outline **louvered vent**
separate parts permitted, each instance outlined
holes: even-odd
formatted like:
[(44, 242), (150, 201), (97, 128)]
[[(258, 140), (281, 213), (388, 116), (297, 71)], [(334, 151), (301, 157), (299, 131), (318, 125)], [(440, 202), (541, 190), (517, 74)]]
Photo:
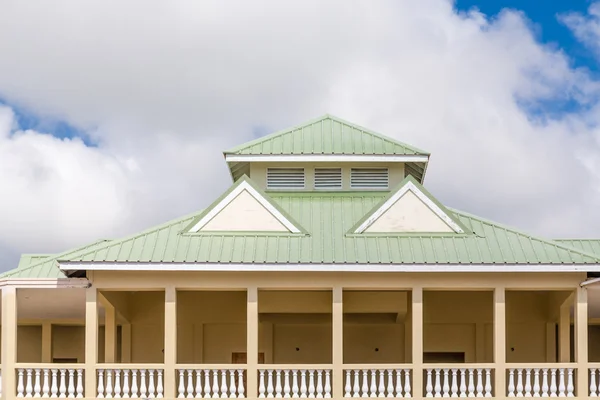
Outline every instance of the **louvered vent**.
[(267, 189), (303, 189), (305, 185), (305, 176), (303, 168), (267, 168)]
[(322, 190), (342, 189), (342, 172), (341, 168), (319, 168), (315, 169), (314, 184), (315, 189)]
[(389, 174), (387, 168), (351, 168), (351, 188), (356, 189), (387, 189), (389, 185)]

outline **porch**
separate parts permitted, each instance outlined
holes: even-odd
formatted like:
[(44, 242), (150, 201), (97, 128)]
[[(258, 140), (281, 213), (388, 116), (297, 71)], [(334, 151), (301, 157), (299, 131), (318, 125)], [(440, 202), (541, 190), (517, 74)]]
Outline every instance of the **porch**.
[(257, 285), (223, 290), (169, 286), (161, 289), (73, 288), (49, 289), (4, 287), (2, 295), (2, 377), (3, 397), (130, 398), (242, 398), (445, 397), (597, 397), (600, 380), (600, 325), (600, 291), (581, 288), (476, 287), (472, 289), (412, 286), (405, 289), (355, 287), (262, 287)]

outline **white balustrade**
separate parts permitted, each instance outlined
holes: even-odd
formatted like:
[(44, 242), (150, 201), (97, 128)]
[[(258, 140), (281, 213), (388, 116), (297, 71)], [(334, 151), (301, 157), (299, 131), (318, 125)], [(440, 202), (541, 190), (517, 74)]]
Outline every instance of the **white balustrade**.
[(258, 398), (332, 398), (331, 369), (259, 369)]
[(408, 398), (412, 397), (411, 382), (411, 369), (389, 369), (348, 369), (344, 370), (344, 397), (387, 397)]
[[(575, 369), (571, 368), (509, 368), (507, 371), (507, 397), (575, 397)], [(592, 396), (592, 378), (590, 381), (590, 395)]]
[(435, 397), (439, 398), (460, 397), (493, 397), (493, 368), (459, 368), (429, 368), (425, 369), (425, 379), (424, 383), (425, 389), (425, 397), (430, 398)]
[(97, 369), (97, 398), (140, 398), (145, 399), (160, 398), (164, 398), (163, 373), (163, 369)]
[(245, 369), (177, 369), (177, 398), (246, 398), (245, 377)]
[(16, 368), (17, 378), (16, 398), (46, 398), (50, 397), (71, 398), (84, 398), (84, 368)]

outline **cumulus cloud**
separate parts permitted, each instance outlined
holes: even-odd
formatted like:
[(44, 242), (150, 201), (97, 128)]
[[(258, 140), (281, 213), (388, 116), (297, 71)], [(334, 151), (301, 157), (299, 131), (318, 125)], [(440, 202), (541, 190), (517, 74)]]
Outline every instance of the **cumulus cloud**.
[[(458, 13), (449, 0), (355, 2), (302, 0), (297, 2), (259, 1), (154, 2), (64, 1), (36, 5), (34, 10), (19, 1), (0, 4), (0, 96), (35, 113), (63, 119), (83, 130), (97, 146), (88, 147), (79, 139), (61, 140), (39, 132), (20, 131), (6, 107), (0, 113), (0, 177), (2, 181), (0, 247), (19, 251), (56, 251), (100, 237), (121, 235), (206, 206), (231, 184), (220, 151), (255, 137), (256, 133), (280, 129), (329, 112), (433, 152), (425, 184), (448, 205), (550, 236), (600, 236), (597, 111), (599, 82), (584, 70), (575, 69), (563, 51), (537, 43), (523, 14), (507, 10), (492, 19), (478, 12)], [(573, 102), (586, 106), (556, 116), (544, 112), (544, 103)], [(589, 16), (571, 16), (594, 22), (598, 6), (591, 7)], [(582, 40), (575, 23), (567, 23)]]

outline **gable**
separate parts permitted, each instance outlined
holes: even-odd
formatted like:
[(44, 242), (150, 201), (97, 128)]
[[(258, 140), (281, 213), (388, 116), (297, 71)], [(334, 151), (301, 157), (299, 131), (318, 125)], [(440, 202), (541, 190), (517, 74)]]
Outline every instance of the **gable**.
[(261, 192), (251, 184), (248, 179), (242, 179), (218, 200), (193, 224), (189, 232), (271, 232), (300, 233), (301, 229)]
[(418, 197), (411, 191), (407, 191), (369, 226), (363, 231), (367, 233), (413, 232), (445, 232), (443, 233), (453, 232), (453, 229), (447, 224)]
[(268, 210), (245, 189), (239, 194), (217, 214), (198, 230), (201, 231), (264, 231), (289, 232), (289, 230)]
[(355, 233), (465, 233), (466, 229), (454, 216), (411, 176), (407, 176), (397, 189), (375, 207), (350, 231)]

